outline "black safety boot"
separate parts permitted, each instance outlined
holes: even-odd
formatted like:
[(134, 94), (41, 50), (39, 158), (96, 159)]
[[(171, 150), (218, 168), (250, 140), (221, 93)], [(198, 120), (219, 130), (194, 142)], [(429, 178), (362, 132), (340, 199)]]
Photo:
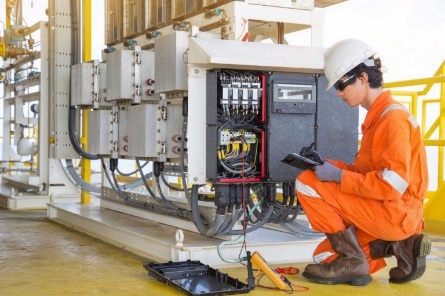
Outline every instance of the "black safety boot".
[(302, 275), (306, 278), (315, 282), (325, 284), (336, 284), (349, 283), (355, 286), (363, 286), (367, 284), (371, 281), (369, 266), (367, 259), (357, 240), (354, 226), (350, 226), (346, 230), (333, 234), (326, 234), (332, 247), (339, 255), (339, 257), (333, 261), (329, 263), (311, 264), (307, 265)]
[(384, 258), (388, 257), (395, 256), (397, 260), (397, 267), (392, 268), (389, 273), (390, 277), (389, 281), (395, 283), (402, 283), (418, 279), (423, 275), (426, 269), (426, 256), (431, 252), (431, 239), (426, 234), (415, 234), (404, 240), (394, 242), (390, 241), (377, 240), (370, 243), (371, 255), (372, 259)]

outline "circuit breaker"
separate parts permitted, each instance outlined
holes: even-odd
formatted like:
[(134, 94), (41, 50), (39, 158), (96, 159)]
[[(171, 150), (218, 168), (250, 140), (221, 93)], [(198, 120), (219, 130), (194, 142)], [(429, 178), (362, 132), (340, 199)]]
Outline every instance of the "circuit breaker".
[(227, 70), (211, 70), (207, 75), (207, 113), (206, 117), (207, 125), (206, 131), (207, 147), (207, 179), (222, 182), (259, 182), (265, 175), (265, 147), (266, 143), (265, 132), (265, 77), (262, 73), (254, 72)]

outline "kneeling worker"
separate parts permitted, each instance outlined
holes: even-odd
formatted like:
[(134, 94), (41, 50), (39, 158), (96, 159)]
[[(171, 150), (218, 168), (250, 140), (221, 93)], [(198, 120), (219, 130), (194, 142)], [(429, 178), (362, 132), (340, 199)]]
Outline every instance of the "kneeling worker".
[(305, 171), (297, 178), (296, 189), (299, 200), (313, 228), (326, 234), (327, 239), (320, 243), (314, 253), (314, 261), (318, 264), (309, 264), (302, 275), (315, 282), (326, 284), (350, 283), (352, 285), (367, 285), (371, 280), (371, 274), (386, 266), (383, 257), (396, 256), (397, 266), (389, 271), (389, 282), (401, 283), (414, 280), (422, 276), (426, 267), (426, 255), (430, 253), (431, 243), (430, 238), (421, 232), (424, 227), (422, 215), (423, 201), (428, 187), (427, 160), (419, 126), (412, 114), (403, 106), (393, 99), (390, 91), (383, 91), (383, 80), (380, 59), (375, 57), (375, 52), (366, 44), (356, 39), (349, 39), (338, 42), (326, 51), (324, 72), (328, 81), (328, 89), (334, 86), (339, 97), (351, 107), (361, 106), (368, 111), (362, 127), (362, 142), (353, 164), (347, 164), (341, 161), (326, 159), (323, 165), (316, 166), (315, 171), (309, 170)]

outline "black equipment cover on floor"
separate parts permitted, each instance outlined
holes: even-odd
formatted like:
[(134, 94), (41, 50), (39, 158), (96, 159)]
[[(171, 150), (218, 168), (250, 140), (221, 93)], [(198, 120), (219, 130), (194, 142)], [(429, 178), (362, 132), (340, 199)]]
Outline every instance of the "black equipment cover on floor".
[(161, 263), (153, 263), (145, 264), (144, 266), (149, 275), (161, 281), (174, 286), (181, 290), (188, 295), (215, 295), (238, 294), (247, 293), (255, 287), (250, 287), (246, 284), (223, 273), (208, 266), (203, 264), (199, 261), (186, 260), (188, 261)]

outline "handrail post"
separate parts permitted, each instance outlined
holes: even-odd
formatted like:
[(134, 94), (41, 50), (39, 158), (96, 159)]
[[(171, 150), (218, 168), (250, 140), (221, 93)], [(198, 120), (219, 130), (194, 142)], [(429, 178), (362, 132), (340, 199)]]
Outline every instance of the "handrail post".
[[(441, 81), (440, 86), (440, 112), (439, 117), (440, 115), (439, 134), (439, 139), (445, 139), (445, 83)], [(438, 187), (443, 181), (443, 172), (444, 152), (444, 148), (443, 146), (439, 146), (438, 169)], [(440, 72), (441, 76), (445, 76), (445, 64), (442, 64), (441, 67)]]

